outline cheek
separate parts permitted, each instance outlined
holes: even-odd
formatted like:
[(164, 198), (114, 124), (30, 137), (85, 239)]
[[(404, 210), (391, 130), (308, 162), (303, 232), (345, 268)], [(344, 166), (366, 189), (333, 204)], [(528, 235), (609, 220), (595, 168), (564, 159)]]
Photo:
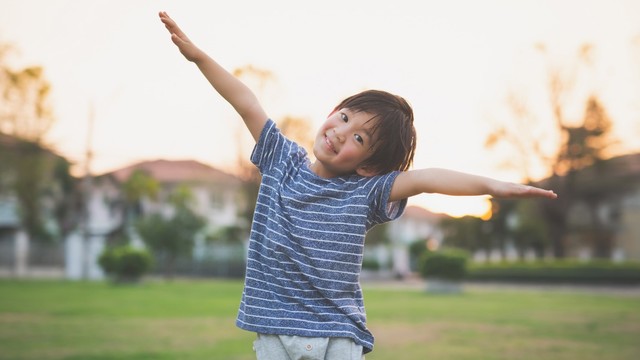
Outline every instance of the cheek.
[(322, 125), (320, 128), (319, 132), (320, 134), (324, 134), (326, 132), (330, 129), (336, 127), (334, 121), (330, 120), (332, 119), (327, 119)]
[(358, 160), (363, 159), (367, 157), (368, 155), (367, 151), (358, 145), (353, 144), (349, 144), (347, 148), (348, 150), (348, 154), (351, 158), (360, 159)]

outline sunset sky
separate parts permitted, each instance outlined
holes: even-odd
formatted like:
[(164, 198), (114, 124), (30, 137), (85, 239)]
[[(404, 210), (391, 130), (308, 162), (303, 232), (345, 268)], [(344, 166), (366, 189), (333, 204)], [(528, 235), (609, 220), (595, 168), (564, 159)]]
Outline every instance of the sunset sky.
[[(0, 0), (0, 43), (13, 43), (18, 51), (8, 59), (11, 66), (42, 65), (53, 88), (52, 101), (57, 120), (46, 141), (72, 161), (83, 165), (91, 107), (95, 112), (91, 146), (95, 155), (90, 168), (95, 175), (138, 161), (162, 158), (196, 160), (231, 171), (238, 159), (238, 134), (242, 134), (242, 153), (247, 157), (253, 147), (232, 108), (216, 95), (194, 65), (187, 62), (175, 48), (156, 14), (161, 10), (167, 11), (196, 43), (229, 70), (250, 65), (271, 72), (274, 77), (260, 85), (255, 78), (247, 78), (271, 117), (277, 120), (285, 116), (304, 117), (316, 127), (342, 98), (368, 88), (382, 89), (404, 96), (414, 107), (419, 143), (414, 167), (443, 167), (520, 182), (523, 174), (500, 168), (501, 155), (482, 146), (487, 136), (497, 123), (511, 121), (505, 99), (511, 90), (530, 98), (540, 131), (553, 139), (552, 122), (545, 107), (547, 72), (552, 65), (577, 73), (578, 85), (568, 102), (569, 118), (579, 118), (587, 93), (598, 95), (614, 121), (614, 135), (622, 141), (618, 153), (640, 151), (640, 0), (539, 0), (367, 1), (331, 0), (315, 1), (271, 0), (184, 1)], [(456, 198), (421, 195), (410, 201), (434, 211), (455, 215), (480, 214), (488, 209), (484, 198)], [(591, 66), (577, 65), (576, 54), (585, 42), (594, 45)], [(537, 51), (535, 44), (544, 44), (546, 52)]]

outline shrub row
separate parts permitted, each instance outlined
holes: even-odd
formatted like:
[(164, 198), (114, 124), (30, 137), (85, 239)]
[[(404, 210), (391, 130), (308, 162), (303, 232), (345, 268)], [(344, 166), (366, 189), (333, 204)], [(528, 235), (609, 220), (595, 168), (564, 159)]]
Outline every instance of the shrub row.
[(103, 251), (98, 260), (99, 264), (107, 275), (111, 277), (114, 282), (136, 282), (140, 280), (142, 276), (148, 272), (152, 265), (152, 260), (151, 256), (146, 250), (134, 248), (128, 245), (108, 248)]
[(640, 263), (615, 263), (608, 261), (600, 261), (582, 262), (575, 260), (558, 260), (554, 261), (526, 262), (511, 263), (469, 264), (467, 280), (472, 281), (491, 281), (541, 283), (557, 283), (613, 285), (634, 284), (640, 284)]
[(436, 278), (441, 280), (458, 281), (464, 279), (467, 274), (468, 253), (463, 250), (450, 248), (434, 252), (424, 252), (420, 257), (418, 264), (420, 275), (427, 280)]

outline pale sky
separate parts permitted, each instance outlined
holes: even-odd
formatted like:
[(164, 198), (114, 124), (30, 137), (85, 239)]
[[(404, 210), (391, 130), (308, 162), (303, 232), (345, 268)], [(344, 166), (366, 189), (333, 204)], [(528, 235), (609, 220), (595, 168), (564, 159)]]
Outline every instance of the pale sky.
[[(46, 140), (63, 155), (81, 165), (84, 161), (91, 105), (96, 110), (91, 146), (95, 155), (90, 167), (95, 175), (140, 161), (155, 159), (194, 159), (225, 170), (237, 163), (237, 133), (244, 134), (242, 150), (247, 157), (252, 145), (235, 112), (211, 88), (195, 66), (182, 58), (156, 15), (161, 10), (168, 11), (192, 40), (229, 70), (249, 65), (272, 72), (274, 77), (261, 87), (248, 79), (270, 116), (276, 120), (288, 115), (306, 118), (316, 127), (342, 98), (368, 88), (382, 89), (404, 96), (414, 107), (419, 141), (414, 167), (443, 167), (520, 182), (521, 174), (499, 168), (497, 153), (482, 146), (495, 121), (510, 121), (504, 99), (512, 88), (535, 99), (545, 99), (546, 73), (549, 63), (575, 70), (575, 54), (584, 42), (595, 45), (593, 66), (579, 79), (585, 90), (576, 92), (575, 117), (582, 112), (584, 92), (595, 91), (615, 122), (614, 134), (623, 141), (622, 151), (640, 151), (640, 0), (517, 0), (392, 1), (338, 0), (308, 1), (282, 0), (173, 1), (75, 0), (0, 0), (0, 42), (15, 44), (19, 51), (9, 61), (13, 66), (42, 65), (53, 88), (53, 104), (57, 122)], [(411, 199), (411, 203), (454, 215), (480, 214), (488, 209), (484, 198), (457, 198), (422, 195)], [(533, 48), (536, 43), (546, 44), (547, 58)], [(552, 121), (542, 115), (539, 119), (542, 132)]]

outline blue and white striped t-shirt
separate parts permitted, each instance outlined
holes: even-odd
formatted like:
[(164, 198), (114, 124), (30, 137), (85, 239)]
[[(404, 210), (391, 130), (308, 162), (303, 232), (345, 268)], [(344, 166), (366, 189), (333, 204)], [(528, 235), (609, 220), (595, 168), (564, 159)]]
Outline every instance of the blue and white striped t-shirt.
[(327, 179), (318, 176), (310, 170), (306, 151), (282, 135), (273, 121), (269, 120), (265, 126), (250, 159), (260, 169), (262, 180), (255, 210), (248, 251), (245, 285), (236, 324), (240, 328), (258, 333), (315, 337), (348, 337), (363, 346), (365, 353), (372, 350), (374, 338), (367, 328), (362, 291), (359, 282), (366, 231), (378, 224), (392, 220), (401, 215), (407, 200), (392, 203), (388, 202), (391, 187), (399, 172), (371, 177), (352, 175)]

